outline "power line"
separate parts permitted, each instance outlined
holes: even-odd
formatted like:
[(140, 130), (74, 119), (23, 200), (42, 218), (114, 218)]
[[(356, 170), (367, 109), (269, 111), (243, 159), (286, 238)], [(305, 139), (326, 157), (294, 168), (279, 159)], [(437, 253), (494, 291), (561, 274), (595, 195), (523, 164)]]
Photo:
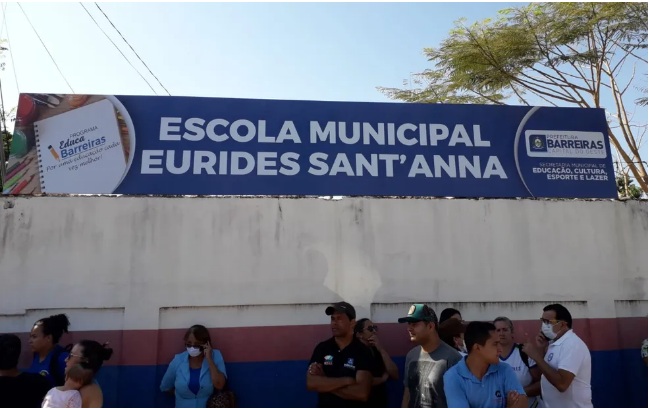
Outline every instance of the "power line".
[(155, 90), (147, 80), (136, 68), (125, 55), (121, 50), (113, 41), (101, 27), (90, 13), (83, 4), (84, 3), (79, 2), (79, 3), (97, 26), (106, 37), (113, 45), (119, 52), (123, 57), (129, 64), (138, 74), (146, 83), (153, 92), (157, 95), (157, 93)]
[(6, 18), (4, 17), (6, 8), (7, 6), (5, 2), (2, 2), (2, 6), (3, 18), (2, 24), (0, 30), (0, 35), (1, 37), (3, 30), (4, 32), (4, 27), (6, 23)]
[(167, 93), (169, 95), (171, 95), (164, 85), (161, 82), (153, 73), (149, 67), (146, 64), (139, 55), (125, 38), (119, 30), (118, 30), (110, 19), (97, 3), (95, 2), (96, 7), (97, 7), (121, 37), (124, 41), (131, 49), (142, 63), (147, 69), (150, 73), (157, 81), (160, 85)]
[(3, 4), (3, 20), (5, 23), (4, 27), (5, 26), (7, 33), (7, 39), (8, 47), (12, 63), (12, 68), (14, 75), (15, 80), (18, 93), (20, 93), (19, 83), (17, 77), (17, 73), (15, 61), (13, 56), (9, 33), (8, 30), (8, 26), (6, 23), (6, 10), (7, 6), (4, 2)]
[(75, 92), (74, 91), (70, 84), (64, 75), (48, 49), (45, 44), (36, 30), (22, 7), (22, 5), (18, 2), (17, 4), (26, 18), (30, 25), (48, 54), (62, 77), (72, 92), (73, 93)]

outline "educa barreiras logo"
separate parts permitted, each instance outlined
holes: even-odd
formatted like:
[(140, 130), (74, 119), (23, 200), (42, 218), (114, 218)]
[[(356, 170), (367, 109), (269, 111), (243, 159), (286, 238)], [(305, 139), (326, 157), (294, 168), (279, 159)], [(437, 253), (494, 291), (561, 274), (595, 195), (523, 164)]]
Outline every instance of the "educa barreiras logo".
[(49, 145), (48, 148), (51, 154), (54, 158), (56, 161), (60, 161), (60, 157), (56, 149), (54, 149), (52, 145)]

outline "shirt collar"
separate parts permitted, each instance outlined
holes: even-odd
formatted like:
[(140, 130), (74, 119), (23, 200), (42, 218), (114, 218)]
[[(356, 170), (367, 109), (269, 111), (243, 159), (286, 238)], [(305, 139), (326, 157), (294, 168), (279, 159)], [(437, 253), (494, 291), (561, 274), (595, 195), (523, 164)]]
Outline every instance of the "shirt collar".
[[(462, 358), (461, 361), (456, 364), (458, 368), (458, 374), (464, 378), (469, 379), (475, 382), (482, 382), (476, 378), (474, 374), (470, 371), (466, 363), (467, 356)], [(498, 366), (496, 365), (490, 364), (487, 371), (483, 377), (483, 379), (489, 375), (498, 371)]]
[(575, 335), (572, 329), (569, 329), (566, 333), (557, 340), (553, 341), (550, 345), (555, 346), (561, 345), (565, 339), (569, 338)]
[(331, 337), (328, 341), (329, 345), (337, 350), (342, 351), (360, 342), (356, 337), (352, 338), (352, 339), (351, 343), (344, 348), (342, 349), (339, 347), (334, 337)]

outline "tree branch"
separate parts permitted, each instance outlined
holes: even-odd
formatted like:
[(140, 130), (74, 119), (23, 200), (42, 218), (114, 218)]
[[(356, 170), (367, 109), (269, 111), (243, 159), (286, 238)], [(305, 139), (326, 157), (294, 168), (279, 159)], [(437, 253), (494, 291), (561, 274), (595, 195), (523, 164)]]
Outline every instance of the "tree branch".
[(647, 176), (646, 171), (642, 162), (635, 164), (628, 155), (622, 148), (619, 142), (615, 136), (609, 128), (609, 137), (617, 151), (622, 157), (624, 161), (628, 164), (630, 169), (634, 176), (634, 177), (639, 184), (642, 190), (647, 194)]
[(621, 126), (621, 130), (626, 141), (634, 156), (639, 159), (640, 157), (636, 144), (631, 131), (628, 126), (628, 120), (621, 96), (614, 77), (610, 71), (610, 67), (607, 62), (605, 64), (608, 69), (603, 71), (608, 75), (611, 82), (612, 92), (618, 114), (618, 118)]
[[(589, 105), (583, 97), (579, 91), (580, 90), (587, 91), (585, 92), (591, 93), (591, 91), (587, 89), (580, 87), (575, 87), (566, 79), (560, 81), (552, 84), (556, 87), (560, 88), (565, 91), (565, 95), (569, 96), (569, 97), (574, 99), (581, 105), (583, 104), (584, 107), (589, 107)], [(548, 77), (552, 77), (544, 72), (539, 70), (535, 68), (531, 68), (540, 74)], [(569, 92), (569, 89), (571, 89), (577, 94), (577, 98)]]
[(520, 101), (521, 101), (525, 104), (529, 106), (530, 106), (529, 102), (520, 94), (516, 88), (516, 87), (513, 86), (511, 87), (514, 93), (516, 94)]
[(469, 91), (474, 93), (481, 97), (486, 99), (491, 102), (498, 105), (506, 105), (504, 102), (500, 101), (497, 100), (484, 94), (483, 94), (477, 90), (473, 89), (470, 89)]
[(636, 73), (636, 65), (634, 62), (632, 73), (628, 83), (620, 93), (621, 96), (624, 95), (633, 81), (635, 77)]
[[(629, 54), (636, 58), (645, 63), (648, 63), (647, 59), (642, 58), (641, 56), (637, 55), (629, 50)], [(618, 41), (614, 39), (610, 40), (612, 41), (619, 47), (623, 49), (625, 49), (625, 47), (618, 42)]]

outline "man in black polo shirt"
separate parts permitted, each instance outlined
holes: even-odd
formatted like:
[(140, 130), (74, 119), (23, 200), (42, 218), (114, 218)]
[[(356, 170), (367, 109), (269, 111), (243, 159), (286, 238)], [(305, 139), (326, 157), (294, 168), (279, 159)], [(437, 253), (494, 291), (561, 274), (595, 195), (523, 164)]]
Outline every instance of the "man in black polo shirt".
[(21, 341), (16, 335), (10, 334), (2, 334), (0, 337), (0, 408), (36, 408), (41, 407), (44, 398), (51, 386), (49, 382), (42, 376), (38, 374), (20, 372), (17, 367), (21, 350)]
[(356, 316), (355, 309), (349, 304), (345, 302), (339, 302), (328, 307), (325, 312), (331, 317), (331, 328), (333, 337), (318, 344), (313, 352), (307, 374), (307, 390), (318, 392), (318, 407), (364, 407), (370, 393), (372, 380), (371, 368), (372, 364), (371, 353), (367, 347), (354, 337), (353, 331)]

